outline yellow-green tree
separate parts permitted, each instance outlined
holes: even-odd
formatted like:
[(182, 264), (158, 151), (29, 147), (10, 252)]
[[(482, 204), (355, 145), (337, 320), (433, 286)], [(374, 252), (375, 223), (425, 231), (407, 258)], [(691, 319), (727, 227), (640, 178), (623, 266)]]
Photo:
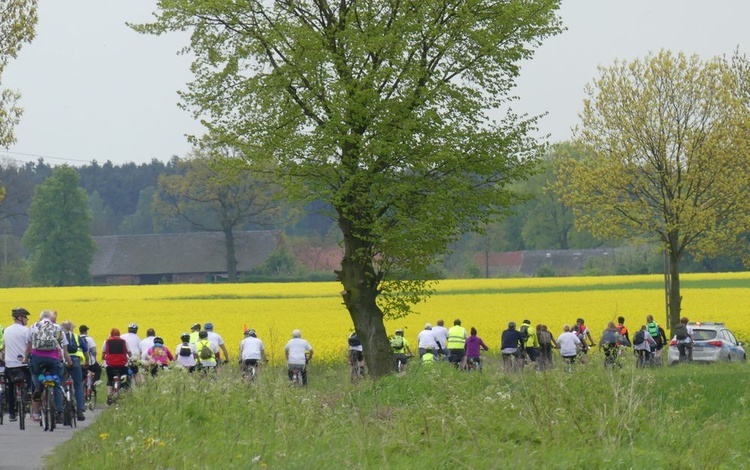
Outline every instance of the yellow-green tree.
[[(16, 57), (23, 44), (32, 40), (37, 20), (37, 0), (1, 0), (0, 5), (0, 85), (2, 81), (2, 74), (9, 61)], [(0, 91), (0, 146), (5, 147), (15, 142), (13, 129), (21, 117), (22, 109), (17, 106), (17, 102), (20, 97), (19, 93), (9, 89)]]
[(245, 163), (230, 152), (219, 149), (211, 152), (197, 151), (189, 158), (182, 160), (178, 163), (179, 174), (160, 176), (157, 190), (154, 195), (152, 211), (162, 217), (180, 219), (187, 222), (194, 229), (223, 232), (225, 240), (227, 272), (229, 280), (234, 283), (237, 279), (237, 264), (234, 237), (234, 232), (248, 225), (261, 226), (270, 225), (278, 214), (278, 204), (275, 186), (271, 184), (259, 173), (249, 171)]
[(576, 224), (605, 239), (638, 234), (653, 235), (663, 244), (669, 262), (668, 317), (671, 326), (678, 322), (681, 310), (680, 263), (687, 249), (699, 257), (746, 246), (743, 237), (750, 227), (750, 202), (749, 109), (744, 99), (742, 57), (734, 63), (720, 57), (707, 60), (663, 51), (640, 60), (621, 62), (600, 69), (600, 75), (588, 87), (580, 124), (575, 133), (575, 142), (583, 151), (583, 159), (563, 159), (558, 166), (558, 189), (564, 202), (574, 207)]

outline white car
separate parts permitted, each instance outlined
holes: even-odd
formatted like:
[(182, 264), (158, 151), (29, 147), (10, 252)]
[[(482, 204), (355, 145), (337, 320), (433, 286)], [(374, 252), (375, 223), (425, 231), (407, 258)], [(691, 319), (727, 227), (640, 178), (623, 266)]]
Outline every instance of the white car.
[[(693, 344), (692, 358), (694, 362), (739, 361), (746, 361), (746, 355), (742, 342), (738, 341), (730, 330), (726, 328), (725, 323), (711, 322), (688, 323), (688, 330), (693, 332), (692, 336)], [(668, 364), (672, 365), (679, 362), (679, 356), (678, 341), (672, 337), (669, 348)]]

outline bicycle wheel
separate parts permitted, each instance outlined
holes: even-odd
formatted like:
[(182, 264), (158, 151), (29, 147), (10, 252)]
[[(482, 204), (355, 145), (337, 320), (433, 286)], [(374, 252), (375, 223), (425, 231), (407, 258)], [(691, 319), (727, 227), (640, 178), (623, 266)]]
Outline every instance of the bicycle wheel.
[(25, 430), (25, 416), (27, 408), (26, 399), (26, 392), (24, 384), (16, 384), (17, 393), (16, 404), (16, 414), (19, 424), (20, 430)]
[(87, 404), (88, 408), (92, 411), (96, 408), (97, 402), (97, 393), (96, 388), (92, 387), (89, 393)]
[(0, 385), (0, 425), (4, 424), (5, 402), (5, 387), (4, 383)]
[(52, 387), (45, 386), (42, 397), (42, 422), (44, 427), (44, 431), (48, 431), (52, 432), (54, 430), (56, 422), (56, 417), (54, 401), (54, 393)]

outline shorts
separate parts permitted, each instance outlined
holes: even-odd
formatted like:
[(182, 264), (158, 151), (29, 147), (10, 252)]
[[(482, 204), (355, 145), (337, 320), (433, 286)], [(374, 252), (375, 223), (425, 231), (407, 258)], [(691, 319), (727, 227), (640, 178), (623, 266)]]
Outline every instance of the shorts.
[(448, 349), (448, 361), (451, 363), (461, 363), (465, 355), (465, 350), (463, 349)]
[(353, 350), (349, 350), (349, 354), (350, 360), (353, 356), (357, 362), (362, 362), (364, 357), (363, 355), (363, 351)]
[(114, 383), (114, 378), (117, 376), (128, 375), (128, 366), (106, 366), (107, 382), (107, 386), (111, 387)]

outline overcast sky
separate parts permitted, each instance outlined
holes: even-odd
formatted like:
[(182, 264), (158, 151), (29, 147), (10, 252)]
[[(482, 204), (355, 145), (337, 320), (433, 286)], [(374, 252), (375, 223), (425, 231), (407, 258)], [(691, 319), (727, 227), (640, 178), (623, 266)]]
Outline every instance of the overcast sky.
[[(190, 148), (185, 134), (201, 134), (202, 128), (188, 113), (178, 108), (178, 91), (190, 80), (189, 58), (176, 53), (187, 41), (186, 35), (142, 36), (126, 27), (125, 22), (149, 21), (156, 2), (152, 0), (40, 0), (36, 40), (22, 49), (19, 58), (7, 67), (1, 87), (20, 90), (25, 113), (16, 131), (18, 142), (7, 151), (0, 149), (0, 157), (21, 161), (35, 161), (42, 156), (50, 164), (70, 163), (74, 165), (111, 160), (114, 164), (147, 162), (153, 159), (165, 161), (175, 155), (184, 157)], [(568, 31), (547, 41), (523, 67), (516, 94), (520, 100), (513, 105), (514, 111), (534, 115), (549, 113), (540, 121), (540, 131), (554, 141), (569, 139), (581, 107), (584, 85), (596, 77), (598, 65), (610, 65), (617, 59), (634, 59), (664, 49), (700, 55), (705, 58), (732, 53), (738, 46), (741, 52), (750, 54), (750, 0), (564, 0), (560, 13)]]

